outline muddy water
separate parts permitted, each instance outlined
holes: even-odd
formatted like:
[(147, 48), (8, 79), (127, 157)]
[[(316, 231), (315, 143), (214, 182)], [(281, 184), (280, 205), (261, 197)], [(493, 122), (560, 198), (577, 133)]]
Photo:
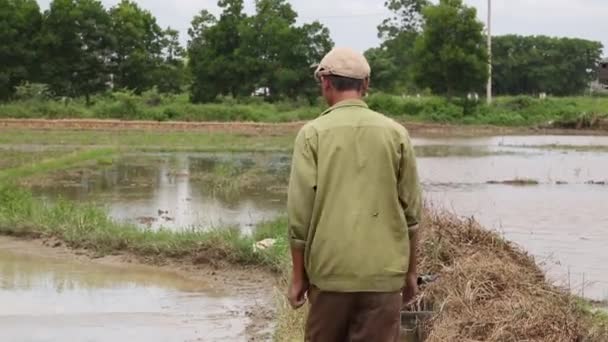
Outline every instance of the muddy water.
[[(289, 157), (285, 155), (259, 154), (161, 153), (126, 155), (112, 165), (102, 169), (63, 174), (51, 183), (34, 186), (33, 191), (41, 196), (52, 199), (60, 197), (72, 200), (93, 202), (106, 207), (113, 218), (152, 229), (164, 228), (181, 229), (237, 226), (247, 231), (259, 221), (271, 219), (284, 210), (285, 193), (279, 185), (287, 182), (286, 174), (289, 167)], [(244, 173), (259, 171), (264, 175), (253, 174), (247, 178)]]
[[(549, 273), (552, 279), (577, 293), (600, 300), (608, 299), (608, 254), (604, 251), (608, 236), (608, 185), (588, 184), (608, 181), (608, 137), (576, 136), (498, 136), (473, 138), (414, 138), (419, 158), (419, 168), (427, 199), (434, 205), (452, 211), (461, 216), (474, 217), (487, 227), (503, 233), (505, 237), (518, 243), (533, 254)], [(60, 195), (72, 200), (92, 201), (105, 206), (115, 218), (153, 229), (162, 226), (172, 228), (238, 226), (246, 230), (261, 220), (271, 218), (284, 211), (286, 182), (289, 168), (289, 154), (224, 153), (167, 153), (128, 155), (103, 170), (63, 175), (56, 182), (33, 188), (39, 195), (51, 199)], [(520, 186), (487, 183), (491, 181), (501, 182), (515, 179), (528, 179), (536, 181), (538, 185)], [(240, 177), (253, 170), (263, 170), (250, 177)], [(225, 189), (230, 183), (236, 188), (226, 193)]]
[(243, 309), (247, 304), (252, 305), (259, 299), (254, 296), (240, 296), (210, 288), (208, 284), (183, 278), (176, 274), (161, 272), (156, 269), (130, 266), (109, 266), (69, 261), (65, 258), (55, 258), (29, 252), (23, 243), (0, 237), (0, 341), (129, 341), (246, 341), (246, 327), (248, 320)]
[[(435, 205), (467, 217), (474, 217), (487, 227), (501, 232), (506, 238), (519, 244), (535, 256), (555, 282), (569, 288), (575, 293), (599, 300), (608, 299), (608, 254), (605, 249), (608, 238), (608, 185), (588, 184), (592, 182), (599, 183), (608, 181), (608, 137), (579, 137), (536, 136), (532, 137), (498, 137), (463, 139), (416, 139), (421, 152), (434, 149), (454, 151), (439, 157), (421, 157), (418, 162), (427, 200)], [(539, 185), (523, 186), (487, 184), (488, 181), (505, 181), (514, 179), (528, 179), (537, 181)]]

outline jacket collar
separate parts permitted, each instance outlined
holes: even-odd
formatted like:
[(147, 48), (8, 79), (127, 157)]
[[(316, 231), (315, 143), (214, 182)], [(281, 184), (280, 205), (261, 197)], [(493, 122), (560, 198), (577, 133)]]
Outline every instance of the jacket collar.
[(320, 115), (323, 116), (337, 109), (347, 107), (359, 107), (368, 108), (368, 106), (363, 100), (357, 99), (351, 99), (347, 100), (344, 100), (337, 103), (332, 106), (326, 110)]

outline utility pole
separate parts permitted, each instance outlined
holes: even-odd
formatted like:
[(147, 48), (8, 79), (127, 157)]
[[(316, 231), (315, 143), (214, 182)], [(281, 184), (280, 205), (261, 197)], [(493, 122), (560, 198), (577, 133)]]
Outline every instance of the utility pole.
[(492, 70), (493, 72), (492, 65), (492, 32), (491, 28), (492, 22), (492, 13), (491, 0), (488, 0), (488, 8), (487, 31), (488, 48), (487, 46), (488, 53), (488, 71), (487, 94), (487, 103), (492, 105)]

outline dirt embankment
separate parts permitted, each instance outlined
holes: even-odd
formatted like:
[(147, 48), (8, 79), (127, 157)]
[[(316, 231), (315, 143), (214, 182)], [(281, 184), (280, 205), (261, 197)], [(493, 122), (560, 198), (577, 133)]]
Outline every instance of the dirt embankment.
[[(226, 133), (246, 135), (282, 135), (295, 134), (305, 122), (273, 123), (233, 122), (179, 122), (173, 121), (167, 122), (145, 121), (106, 120), (96, 119), (62, 119), (58, 120), (36, 119), (0, 119), (0, 129), (78, 130), (118, 130), (175, 131), (192, 131)], [(550, 134), (561, 135), (608, 135), (608, 130), (543, 128), (533, 127), (505, 127), (482, 125), (455, 125), (431, 123), (403, 122), (412, 135), (420, 136), (447, 135), (475, 136), (480, 135)]]

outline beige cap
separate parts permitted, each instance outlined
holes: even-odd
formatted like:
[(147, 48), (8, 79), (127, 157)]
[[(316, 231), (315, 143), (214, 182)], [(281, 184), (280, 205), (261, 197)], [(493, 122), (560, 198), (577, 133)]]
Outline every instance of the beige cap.
[(364, 79), (370, 77), (371, 69), (365, 57), (361, 54), (349, 48), (344, 48), (338, 47), (331, 50), (320, 62), (315, 71), (314, 75), (317, 80), (322, 76), (329, 75), (333, 75), (357, 79)]

